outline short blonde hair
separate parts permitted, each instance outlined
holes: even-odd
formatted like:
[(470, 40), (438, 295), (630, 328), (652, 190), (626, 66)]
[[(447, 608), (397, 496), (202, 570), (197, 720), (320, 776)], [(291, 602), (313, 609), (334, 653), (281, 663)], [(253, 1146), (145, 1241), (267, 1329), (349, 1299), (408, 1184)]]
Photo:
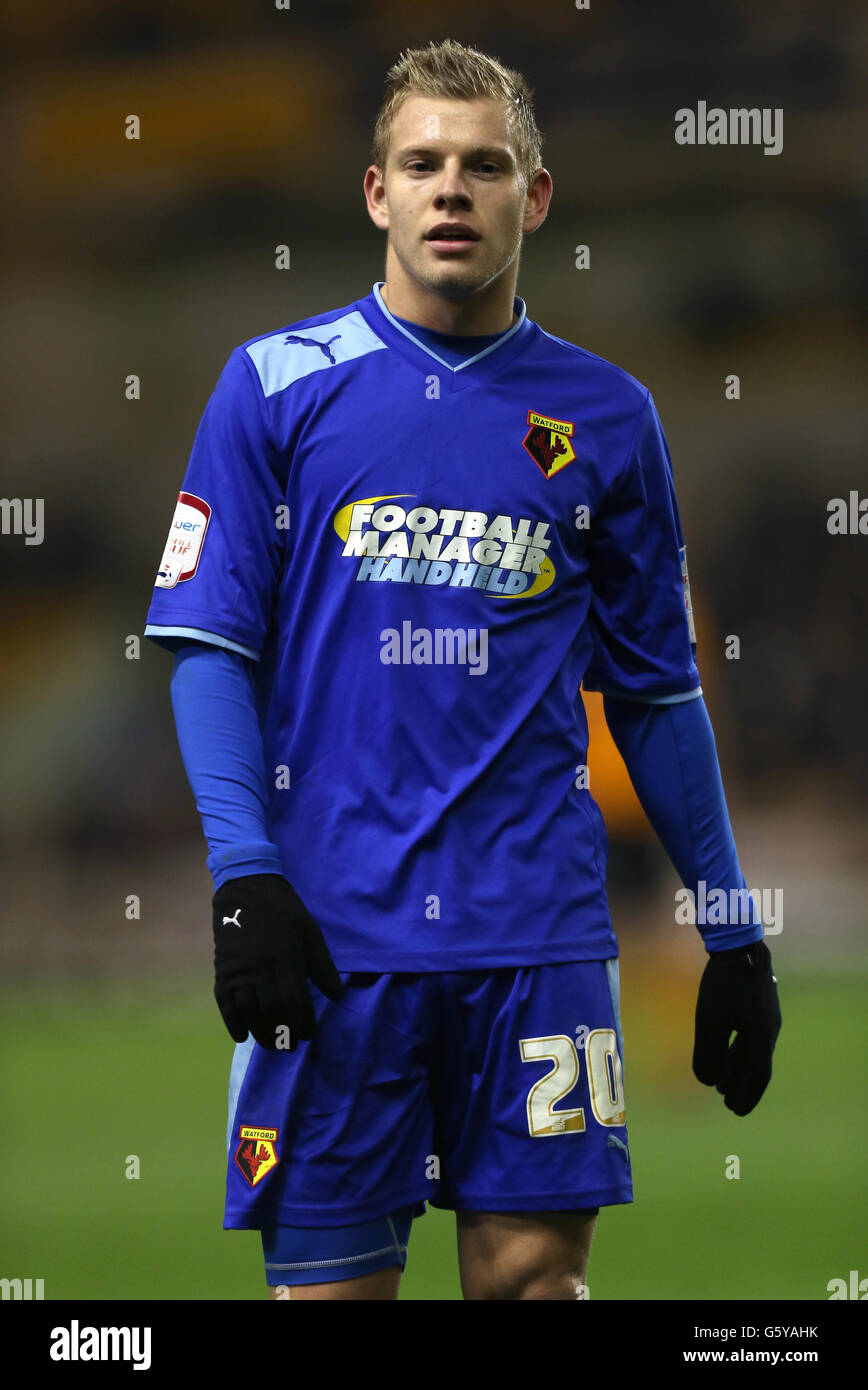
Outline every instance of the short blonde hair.
[(501, 64), (497, 59), (450, 39), (437, 43), (432, 42), (426, 47), (404, 51), (386, 74), (384, 98), (375, 121), (371, 154), (372, 163), (382, 172), (385, 168), (393, 119), (399, 107), (410, 94), (467, 99), (487, 98), (506, 102), (515, 135), (519, 169), (527, 184), (541, 164), (541, 135), (536, 123), (532, 90), (522, 74)]

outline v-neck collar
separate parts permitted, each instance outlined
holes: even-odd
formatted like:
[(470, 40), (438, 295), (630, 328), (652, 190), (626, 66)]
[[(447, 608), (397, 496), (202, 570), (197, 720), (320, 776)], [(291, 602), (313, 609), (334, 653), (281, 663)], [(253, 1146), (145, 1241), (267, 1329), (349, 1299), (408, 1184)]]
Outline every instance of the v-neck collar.
[(415, 335), (390, 312), (382, 299), (381, 286), (386, 282), (376, 282), (367, 298), (360, 302), (360, 306), (371, 327), (404, 355), (424, 367), (434, 361), (449, 374), (454, 386), (461, 386), (478, 377), (498, 370), (523, 349), (531, 335), (532, 321), (527, 318), (526, 305), (517, 295), (514, 299), (514, 310), (518, 315), (517, 320), (497, 340), (456, 365), (450, 363)]

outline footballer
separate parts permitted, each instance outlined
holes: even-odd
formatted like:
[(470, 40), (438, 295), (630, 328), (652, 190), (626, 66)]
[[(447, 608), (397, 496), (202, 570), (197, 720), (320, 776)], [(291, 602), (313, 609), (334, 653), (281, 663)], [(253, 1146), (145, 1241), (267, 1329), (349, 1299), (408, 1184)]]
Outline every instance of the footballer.
[[(617, 945), (605, 892), (607, 834), (586, 780), (588, 730), (579, 687), (602, 692), (607, 721), (647, 815), (686, 888), (746, 898), (697, 665), (685, 552), (666, 439), (650, 391), (625, 371), (538, 326), (516, 293), (522, 239), (544, 223), (552, 194), (527, 82), (492, 57), (449, 40), (404, 53), (388, 73), (364, 187), (368, 215), (386, 237), (385, 278), (356, 300), (251, 339), (231, 352), (198, 429), (147, 615), (146, 634), (175, 654), (170, 688), (182, 757), (202, 821), (214, 885), (215, 999), (236, 1046), (229, 1079), (225, 1229), (258, 1229), (271, 1298), (396, 1299), (413, 1221), (430, 1205), (455, 1211), (462, 1296), (482, 1300), (573, 1300), (587, 1296), (588, 1257), (599, 1208), (633, 1201), (625, 1101)], [(767, 1088), (780, 1018), (776, 984), (756, 907), (699, 924), (707, 957), (697, 1001), (693, 1072), (745, 1116)]]

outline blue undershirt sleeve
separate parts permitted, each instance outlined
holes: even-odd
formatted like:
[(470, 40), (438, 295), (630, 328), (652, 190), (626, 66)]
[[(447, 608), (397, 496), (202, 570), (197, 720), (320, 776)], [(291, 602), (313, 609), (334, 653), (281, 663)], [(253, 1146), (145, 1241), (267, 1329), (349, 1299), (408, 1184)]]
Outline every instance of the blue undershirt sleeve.
[(268, 798), (262, 740), (254, 690), (244, 657), (237, 652), (201, 643), (183, 645), (175, 655), (171, 680), (171, 696), (180, 749), (209, 850), (207, 864), (217, 890), (228, 879), (260, 873), (283, 873), (278, 849), (270, 839), (267, 827)]
[[(729, 818), (711, 722), (702, 696), (677, 703), (655, 704), (604, 696), (604, 708), (610, 732), (623, 758), (640, 803), (685, 887), (694, 894), (698, 928), (709, 951), (721, 951), (763, 939), (761, 917), (755, 901), (746, 897), (746, 883), (740, 867)], [(713, 898), (704, 914), (702, 905), (715, 890), (723, 890), (727, 900), (722, 915)]]

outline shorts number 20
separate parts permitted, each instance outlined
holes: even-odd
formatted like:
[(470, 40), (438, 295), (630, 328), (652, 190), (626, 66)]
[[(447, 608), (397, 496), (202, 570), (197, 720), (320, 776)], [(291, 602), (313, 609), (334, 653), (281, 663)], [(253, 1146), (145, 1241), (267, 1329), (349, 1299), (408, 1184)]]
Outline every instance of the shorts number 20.
[[(555, 1111), (553, 1106), (574, 1088), (580, 1076), (580, 1056), (572, 1039), (566, 1034), (520, 1040), (521, 1060), (526, 1062), (550, 1059), (554, 1064), (551, 1070), (533, 1084), (527, 1096), (527, 1116), (530, 1135), (539, 1137), (586, 1130), (585, 1116), (583, 1107)], [(624, 1093), (621, 1062), (613, 1029), (596, 1029), (588, 1034), (584, 1049), (587, 1062), (590, 1100), (595, 1120), (604, 1127), (625, 1124)]]

